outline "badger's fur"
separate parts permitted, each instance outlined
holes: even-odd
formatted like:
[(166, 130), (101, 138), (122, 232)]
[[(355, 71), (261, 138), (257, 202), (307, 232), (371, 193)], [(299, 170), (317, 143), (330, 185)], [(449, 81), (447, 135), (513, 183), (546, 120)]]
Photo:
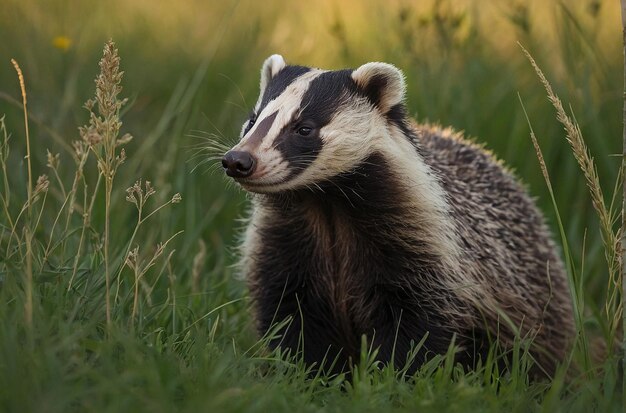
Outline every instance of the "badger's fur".
[(501, 350), (511, 349), (516, 337), (531, 339), (537, 371), (549, 375), (568, 353), (574, 334), (572, 308), (562, 263), (540, 213), (514, 176), (486, 151), (449, 130), (415, 124), (407, 117), (404, 104), (405, 84), (402, 73), (391, 64), (368, 63), (355, 70), (328, 71), (286, 64), (282, 57), (275, 54), (266, 60), (261, 70), (260, 95), (249, 120), (243, 126), (240, 142), (222, 158), (225, 171), (252, 195), (252, 211), (242, 248), (242, 270), (249, 281), (260, 335), (265, 335), (274, 325), (283, 322), (270, 343), (301, 355), (308, 364), (336, 361), (331, 371), (343, 371), (359, 358), (362, 336), (366, 336), (378, 359), (404, 368), (410, 349), (423, 340), (423, 345), (408, 367), (412, 372), (432, 354), (444, 354), (454, 339), (458, 360), (470, 367), (487, 354), (490, 344), (497, 341)]

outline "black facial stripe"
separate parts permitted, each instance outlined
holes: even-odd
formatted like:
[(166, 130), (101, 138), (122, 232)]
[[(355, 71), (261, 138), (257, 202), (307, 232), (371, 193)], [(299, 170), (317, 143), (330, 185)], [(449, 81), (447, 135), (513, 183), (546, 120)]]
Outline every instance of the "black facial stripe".
[(281, 131), (276, 141), (276, 149), (280, 151), (282, 155), (289, 163), (289, 173), (285, 180), (289, 180), (298, 175), (309, 165), (316, 159), (322, 148), (322, 141), (319, 133), (320, 129), (313, 129), (313, 131), (309, 136), (303, 137), (296, 134), (292, 125), (287, 125)]
[(333, 116), (338, 110), (339, 106), (345, 102), (356, 93), (357, 89), (355, 84), (351, 77), (352, 70), (340, 70), (338, 71), (324, 72), (312, 80), (302, 99), (300, 116), (298, 120), (311, 122), (315, 127), (320, 128), (330, 123)]
[(257, 113), (261, 113), (263, 109), (269, 102), (277, 97), (297, 78), (303, 74), (311, 70), (311, 68), (300, 66), (286, 66), (273, 77), (269, 82), (263, 94)]
[[(316, 159), (322, 148), (322, 141), (320, 135), (320, 130), (331, 122), (334, 114), (338, 113), (338, 108), (357, 93), (356, 86), (351, 77), (352, 70), (339, 70), (341, 71), (324, 72), (311, 81), (307, 90), (304, 94), (301, 104), (301, 109), (295, 113), (296, 118), (282, 129), (276, 141), (276, 147), (289, 163), (290, 174), (286, 179), (290, 179), (298, 175)], [(296, 134), (296, 129), (301, 123), (312, 128), (312, 133), (305, 137)]]
[(270, 115), (264, 118), (258, 125), (256, 129), (252, 135), (248, 138), (246, 146), (250, 146), (251, 149), (257, 147), (270, 130), (279, 111), (275, 111)]

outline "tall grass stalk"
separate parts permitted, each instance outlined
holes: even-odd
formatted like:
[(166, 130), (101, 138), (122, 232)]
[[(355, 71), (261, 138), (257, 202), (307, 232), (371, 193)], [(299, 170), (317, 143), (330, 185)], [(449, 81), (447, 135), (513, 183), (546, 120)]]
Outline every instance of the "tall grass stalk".
[[(28, 200), (32, 200), (32, 168), (31, 164), (30, 141), (28, 122), (27, 99), (24, 77), (21, 68), (15, 59), (10, 59), (17, 73), (22, 97), (22, 105), (24, 117), (24, 122), (26, 142), (26, 148), (27, 154), (26, 154), (28, 174), (27, 192)], [(28, 215), (30, 220), (32, 208), (29, 201), (28, 208)]]
[[(96, 156), (100, 179), (104, 179), (105, 191), (105, 225), (103, 239), (103, 247), (105, 270), (105, 300), (107, 329), (112, 326), (111, 312), (111, 261), (110, 246), (111, 202), (114, 179), (118, 168), (127, 159), (123, 147), (118, 153), (117, 148), (133, 139), (129, 134), (119, 137), (119, 133), (122, 123), (120, 119), (120, 110), (128, 99), (119, 100), (118, 96), (122, 89), (121, 84), (123, 73), (119, 69), (120, 58), (112, 40), (109, 40), (105, 45), (102, 57), (99, 64), (100, 72), (96, 79), (96, 91), (95, 100), (88, 100), (84, 106), (90, 111), (90, 121), (88, 125), (81, 128), (81, 135), (91, 151)], [(92, 111), (96, 103), (98, 115)]]
[[(522, 47), (523, 51), (533, 67), (545, 89), (549, 99), (556, 111), (557, 119), (563, 126), (566, 133), (566, 138), (585, 178), (594, 208), (599, 219), (601, 236), (604, 246), (605, 258), (609, 275), (605, 305), (606, 318), (608, 330), (607, 334), (608, 350), (610, 355), (614, 350), (612, 343), (616, 340), (622, 318), (623, 305), (620, 299), (622, 280), (622, 257), (620, 249), (620, 231), (613, 230), (620, 213), (613, 208), (613, 201), (607, 208), (594, 160), (590, 153), (584, 140), (579, 126), (575, 119), (567, 114), (560, 99), (554, 92), (550, 83), (536, 62), (527, 50)], [(619, 172), (617, 179), (621, 179), (622, 174)], [(586, 358), (589, 356), (589, 352), (585, 350)], [(616, 188), (620, 187), (618, 182)]]
[(26, 253), (25, 257), (26, 261), (25, 302), (25, 321), (29, 331), (32, 329), (33, 311), (32, 291), (33, 287), (32, 244), (32, 238), (33, 232), (30, 226), (32, 223), (32, 212), (33, 194), (31, 157), (30, 148), (30, 137), (28, 124), (27, 98), (24, 77), (21, 68), (15, 59), (11, 59), (12, 64), (16, 70), (21, 90), (26, 142), (26, 153), (28, 175), (27, 192), (27, 213), (28, 219), (24, 231), (26, 246)]
[(107, 328), (110, 329), (112, 321), (111, 320), (111, 311), (110, 288), (111, 283), (110, 278), (110, 264), (109, 262), (110, 258), (109, 254), (110, 232), (110, 219), (111, 199), (111, 195), (113, 183), (113, 176), (105, 176), (105, 221), (104, 244), (105, 275), (105, 284), (106, 316)]
[(584, 364), (585, 370), (589, 369), (591, 362), (589, 357), (588, 345), (585, 332), (583, 319), (584, 297), (581, 280), (576, 281), (575, 270), (572, 261), (571, 253), (565, 232), (565, 228), (560, 214), (552, 184), (543, 154), (525, 107), (519, 95), (518, 95), (522, 108), (530, 129), (530, 135), (543, 177), (550, 196), (555, 213), (561, 239), (567, 272), (569, 279), (569, 286), (573, 304), (574, 316), (578, 338), (577, 343), (581, 348), (581, 351), (584, 356)]

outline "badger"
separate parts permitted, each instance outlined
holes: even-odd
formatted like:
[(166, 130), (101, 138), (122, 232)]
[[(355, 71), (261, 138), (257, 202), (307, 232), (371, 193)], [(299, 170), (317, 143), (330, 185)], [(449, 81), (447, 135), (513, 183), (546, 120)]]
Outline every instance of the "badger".
[(535, 371), (548, 377), (569, 354), (575, 333), (572, 306), (564, 267), (541, 213), (518, 180), (491, 153), (448, 128), (417, 123), (407, 115), (403, 72), (388, 63), (370, 62), (352, 70), (327, 70), (287, 64), (281, 55), (272, 55), (262, 64), (259, 99), (241, 131), (240, 141), (221, 158), (225, 173), (250, 194), (252, 209), (241, 246), (241, 270), (248, 281), (259, 335), (268, 337), (269, 345), (302, 358), (306, 365), (332, 373), (347, 372), (359, 360), (364, 339), (378, 362), (414, 373), (425, 361), (454, 349), (455, 360), (472, 369), (495, 348), (510, 353), (517, 340), (528, 340)]

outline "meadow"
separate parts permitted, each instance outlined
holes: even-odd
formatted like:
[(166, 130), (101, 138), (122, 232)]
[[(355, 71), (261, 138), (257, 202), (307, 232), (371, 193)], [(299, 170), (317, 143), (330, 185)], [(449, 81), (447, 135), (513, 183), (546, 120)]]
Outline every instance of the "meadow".
[[(625, 402), (615, 354), (604, 362), (591, 361), (589, 343), (599, 339), (612, 342), (620, 333), (619, 257), (615, 254), (619, 234), (623, 67), (620, 9), (617, 1), (593, 0), (500, 2), (496, 0), (434, 1), (320, 1), (314, 5), (302, 2), (204, 1), (134, 1), (2, 0), (0, 8), (0, 412), (109, 411), (310, 411), (529, 412), (624, 411)], [(451, 126), (491, 148), (528, 187), (547, 217), (569, 266), (580, 337), (571, 358), (585, 367), (573, 377), (565, 378), (565, 367), (550, 381), (530, 382), (526, 374), (529, 362), (521, 342), (509, 371), (499, 372), (492, 361), (473, 372), (464, 372), (451, 362), (451, 354), (434, 359), (411, 378), (373, 362), (367, 345), (351, 379), (308, 375), (307, 368), (287, 355), (269, 351), (254, 331), (246, 285), (235, 269), (236, 249), (248, 203), (245, 194), (225, 179), (209, 141), (233, 144), (257, 94), (260, 64), (272, 53), (281, 53), (289, 62), (326, 68), (356, 67), (367, 61), (387, 61), (404, 70), (408, 86), (407, 107), (417, 120)], [(534, 57), (589, 149), (571, 143), (546, 90), (520, 45)], [(543, 172), (531, 136), (531, 127), (546, 162)], [(26, 99), (23, 95), (17, 69), (22, 73)]]

